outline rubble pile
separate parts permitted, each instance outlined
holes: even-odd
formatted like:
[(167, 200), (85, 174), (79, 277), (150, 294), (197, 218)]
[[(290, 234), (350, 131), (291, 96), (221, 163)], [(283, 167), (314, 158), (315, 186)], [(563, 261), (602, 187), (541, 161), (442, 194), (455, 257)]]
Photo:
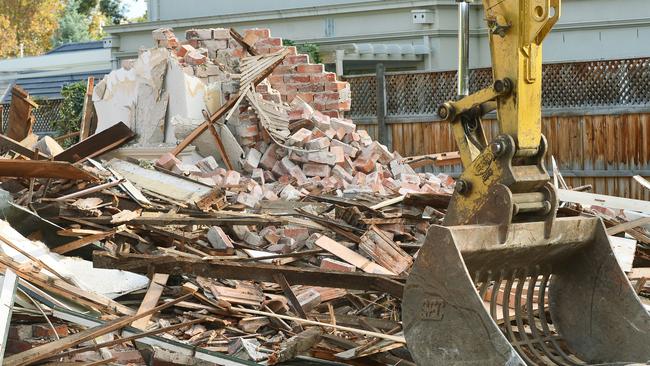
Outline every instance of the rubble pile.
[[(70, 362), (136, 364), (316, 365), (321, 364), (414, 365), (403, 338), (400, 310), (404, 284), (430, 225), (442, 224), (455, 182), (449, 175), (418, 172), (422, 162), (458, 161), (454, 153), (425, 157), (402, 157), (373, 139), (343, 115), (350, 105), (349, 86), (282, 43), (266, 30), (249, 30), (242, 35), (227, 29), (190, 29), (181, 41), (168, 28), (153, 32), (156, 48), (142, 51), (139, 58), (99, 83), (93, 98), (98, 120), (96, 132), (64, 150), (53, 139), (38, 139), (31, 131), (31, 118), (12, 119), (10, 131), (22, 131), (15, 139), (1, 134), (2, 145), (0, 206), (5, 220), (0, 221), (0, 265), (4, 276), (0, 305), (14, 310), (4, 321), (8, 336), (4, 365), (24, 365), (42, 362)], [(613, 207), (581, 207), (578, 202), (566, 202), (560, 215), (589, 214), (603, 216), (611, 234), (621, 236), (615, 253), (640, 295), (648, 296), (650, 289), (646, 284), (650, 240), (647, 215)], [(156, 148), (152, 159), (119, 156), (121, 148), (133, 155)], [(514, 307), (507, 296), (499, 296), (499, 306)], [(191, 154), (182, 153), (192, 143), (197, 149)]]

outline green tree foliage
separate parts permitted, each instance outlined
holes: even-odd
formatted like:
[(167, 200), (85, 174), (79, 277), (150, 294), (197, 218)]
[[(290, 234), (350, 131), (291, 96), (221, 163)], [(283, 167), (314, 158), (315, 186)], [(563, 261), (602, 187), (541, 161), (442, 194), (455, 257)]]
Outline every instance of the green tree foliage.
[(96, 8), (98, 4), (98, 0), (79, 0), (78, 2), (77, 9), (76, 9), (78, 13), (88, 16), (90, 16), (92, 13)]
[(96, 10), (97, 10), (109, 19), (114, 24), (120, 24), (121, 21), (126, 20), (126, 6), (122, 2), (122, 0), (80, 0), (78, 3), (77, 11), (82, 14), (89, 16)]
[(56, 46), (66, 43), (88, 41), (92, 39), (89, 30), (91, 18), (87, 15), (82, 13), (79, 11), (82, 1), (78, 0), (70, 0), (66, 6), (63, 16), (59, 20), (59, 27), (55, 33), (53, 42), (55, 47)]
[(52, 36), (58, 27), (58, 19), (65, 6), (65, 0), (0, 0), (0, 58), (7, 57), (15, 57), (19, 55), (20, 46), (22, 43), (25, 55), (37, 55), (48, 51), (52, 45)]
[(318, 63), (322, 63), (322, 59), (320, 56), (319, 46), (317, 44), (309, 43), (301, 44), (297, 45), (294, 41), (287, 39), (283, 39), (283, 46), (296, 46), (297, 50), (299, 54), (305, 54), (309, 55), (310, 62), (318, 64)]
[[(55, 121), (54, 121), (52, 126), (59, 136), (78, 131), (80, 130), (84, 100), (86, 92), (86, 81), (79, 81), (79, 82), (68, 84), (62, 87), (61, 93), (63, 98), (63, 103), (59, 112), (59, 118)], [(64, 140), (62, 145), (66, 147), (70, 146), (78, 140), (78, 136)]]
[(125, 14), (126, 10), (125, 6), (122, 4), (120, 0), (99, 0), (99, 7), (101, 12), (110, 19), (113, 24), (120, 24), (123, 20), (127, 20)]

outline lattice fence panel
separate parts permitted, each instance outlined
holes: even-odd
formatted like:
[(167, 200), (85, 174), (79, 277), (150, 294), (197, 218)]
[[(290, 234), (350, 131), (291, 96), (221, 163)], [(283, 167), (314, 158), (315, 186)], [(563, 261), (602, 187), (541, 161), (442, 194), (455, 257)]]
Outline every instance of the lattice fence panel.
[[(650, 58), (634, 59), (582, 62), (543, 65), (543, 76), (542, 107), (547, 111), (560, 110), (569, 112), (574, 109), (577, 114), (583, 114), (585, 110), (633, 107), (650, 107)], [(456, 71), (431, 73), (386, 73), (387, 111), (389, 117), (433, 116), (438, 105), (450, 100), (456, 99)], [(376, 83), (374, 75), (347, 78), (351, 85), (353, 101), (351, 110), (348, 114), (349, 118), (371, 117), (376, 115)], [(475, 92), (492, 84), (491, 69), (475, 69), (470, 72), (470, 91)]]
[[(33, 111), (36, 120), (32, 132), (40, 134), (52, 133), (54, 130), (52, 126), (54, 121), (59, 118), (59, 112), (63, 101), (58, 99), (51, 100), (38, 100), (37, 103), (40, 106)], [(6, 131), (9, 117), (10, 104), (3, 104), (2, 107), (2, 127), (3, 131)]]
[(376, 115), (377, 104), (376, 103), (376, 89), (377, 85), (375, 75), (371, 76), (360, 76), (349, 79), (351, 88), (351, 95), (352, 99), (351, 108), (354, 112), (355, 117), (371, 117)]

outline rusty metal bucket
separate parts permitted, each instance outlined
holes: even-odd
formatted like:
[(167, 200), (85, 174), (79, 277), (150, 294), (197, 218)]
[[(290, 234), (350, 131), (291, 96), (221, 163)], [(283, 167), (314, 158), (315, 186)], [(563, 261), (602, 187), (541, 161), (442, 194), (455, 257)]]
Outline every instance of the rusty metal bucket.
[(610, 246), (603, 224), (598, 218), (557, 218), (549, 238), (544, 240), (544, 222), (512, 223), (505, 244), (498, 243), (498, 226), (469, 225), (431, 228), (406, 285), (403, 302), (403, 323), (408, 347), (417, 365), (561, 365), (645, 363), (650, 360), (650, 317), (619, 266)]

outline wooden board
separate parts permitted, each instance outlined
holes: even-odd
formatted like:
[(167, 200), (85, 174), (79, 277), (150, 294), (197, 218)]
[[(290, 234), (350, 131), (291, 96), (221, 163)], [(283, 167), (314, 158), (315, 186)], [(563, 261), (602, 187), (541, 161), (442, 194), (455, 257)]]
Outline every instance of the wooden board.
[(610, 208), (613, 209), (620, 209), (650, 213), (650, 202), (619, 197), (582, 192), (560, 189), (558, 189), (558, 197), (560, 201), (578, 203), (582, 205), (592, 205)]
[(94, 88), (94, 77), (90, 76), (87, 81), (86, 91), (82, 112), (82, 119), (80, 127), (79, 136), (79, 141), (87, 139), (90, 134), (91, 125), (91, 121), (94, 113), (94, 105), (92, 99)]
[(59, 162), (40, 160), (28, 160), (0, 159), (0, 176), (7, 177), (36, 178), (53, 178), (77, 180), (94, 181), (98, 179), (94, 176), (86, 171), (66, 162)]
[(627, 222), (622, 223), (607, 229), (607, 235), (613, 235), (641, 226), (650, 225), (650, 217), (643, 217), (638, 219)]
[(122, 122), (120, 122), (75, 144), (54, 157), (55, 161), (64, 161), (74, 163), (81, 162), (105, 153), (119, 146), (135, 136), (135, 133), (127, 126)]
[(153, 314), (163, 309), (174, 305), (190, 296), (192, 294), (186, 294), (174, 300), (140, 314), (122, 317), (98, 326), (93, 327), (66, 337), (33, 348), (6, 358), (3, 364), (5, 366), (22, 366), (36, 363), (41, 360), (46, 359), (53, 354), (57, 353), (86, 341), (88, 341), (122, 328), (134, 321), (148, 315)]
[[(36, 152), (32, 149), (28, 148), (24, 146), (19, 142), (8, 137), (4, 135), (0, 135), (0, 153), (4, 153), (8, 151), (13, 151), (26, 157), (31, 159), (36, 156)], [(38, 159), (49, 159), (48, 155), (38, 152)]]
[[(629, 113), (616, 115), (554, 116), (543, 116), (542, 121), (542, 132), (546, 137), (549, 144), (546, 156), (546, 166), (550, 168), (550, 158), (554, 155), (568, 185), (575, 187), (588, 184), (592, 185), (594, 193), (639, 199), (650, 200), (650, 191), (635, 181), (632, 176), (640, 170), (646, 171), (650, 169), (650, 113)], [(392, 147), (405, 157), (454, 151), (458, 149), (454, 140), (449, 123), (439, 121), (424, 120), (413, 123), (389, 123), (393, 143)], [(488, 141), (498, 134), (498, 126), (496, 120), (484, 119), (483, 124)], [(373, 139), (377, 139), (377, 124), (358, 125), (358, 129), (366, 130)], [(434, 172), (460, 172), (460, 164), (451, 167), (439, 168), (425, 168)], [(584, 171), (583, 177), (565, 173), (569, 171)]]
[(12, 89), (12, 97), (10, 107), (8, 125), (6, 133), (8, 137), (17, 141), (21, 141), (31, 134), (35, 119), (32, 113), (32, 109), (39, 106), (31, 100), (28, 93), (19, 86), (15, 84)]
[(79, 239), (51, 249), (51, 251), (60, 254), (64, 254), (83, 247), (93, 243), (94, 242), (105, 239), (114, 235), (117, 231), (117, 229), (113, 229), (113, 230), (106, 232), (87, 236)]
[(105, 252), (95, 251), (93, 255), (93, 265), (98, 268), (120, 269), (138, 273), (148, 273), (152, 271), (159, 273), (179, 273), (192, 274), (214, 278), (246, 280), (254, 280), (266, 282), (275, 282), (274, 275), (281, 272), (291, 285), (308, 285), (339, 288), (382, 291), (401, 298), (403, 290), (403, 277), (357, 272), (324, 271), (319, 269), (263, 264), (239, 263), (235, 261), (207, 261), (200, 259), (193, 259), (171, 255), (159, 256), (131, 254), (116, 258)]
[(375, 263), (354, 251), (323, 235), (314, 243), (318, 246), (333, 254), (344, 261), (353, 265), (365, 272), (370, 273), (392, 275), (396, 274), (383, 267)]
[[(143, 300), (136, 314), (141, 314), (155, 307), (157, 304), (163, 291), (169, 277), (169, 274), (154, 273), (151, 282)], [(144, 330), (148, 324), (151, 317), (151, 315), (140, 318), (131, 324), (132, 327)]]

